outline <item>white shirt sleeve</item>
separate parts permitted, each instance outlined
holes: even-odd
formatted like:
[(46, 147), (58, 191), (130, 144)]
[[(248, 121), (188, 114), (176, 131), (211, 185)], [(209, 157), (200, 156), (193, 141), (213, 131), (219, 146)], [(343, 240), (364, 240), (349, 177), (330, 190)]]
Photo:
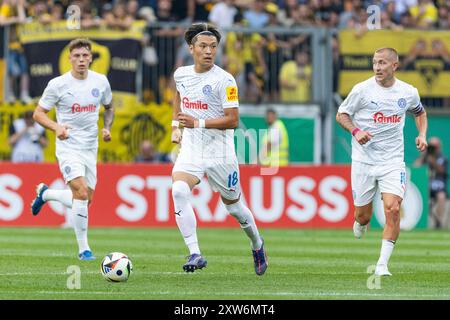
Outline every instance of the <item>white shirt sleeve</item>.
[(229, 75), (222, 81), (222, 82), (219, 88), (219, 96), (222, 103), (223, 108), (235, 108), (239, 107), (238, 94), (238, 88), (235, 80), (233, 76)]
[(104, 105), (108, 105), (111, 103), (112, 97), (112, 93), (110, 85), (108, 80), (105, 75), (106, 84), (104, 85), (106, 86), (101, 102)]
[(344, 101), (343, 101), (338, 110), (339, 113), (345, 113), (350, 115), (351, 116), (357, 111), (360, 109), (360, 90), (357, 89), (359, 88), (354, 87), (353, 88), (349, 94)]
[(58, 96), (58, 91), (57, 89), (54, 81), (50, 81), (45, 89), (41, 98), (38, 104), (43, 108), (47, 110), (50, 110), (55, 106), (59, 99)]
[(416, 115), (417, 115), (421, 114), (424, 110), (424, 108), (421, 103), (419, 93), (418, 95), (418, 91), (415, 87), (412, 94), (410, 106), (408, 108), (409, 111)]

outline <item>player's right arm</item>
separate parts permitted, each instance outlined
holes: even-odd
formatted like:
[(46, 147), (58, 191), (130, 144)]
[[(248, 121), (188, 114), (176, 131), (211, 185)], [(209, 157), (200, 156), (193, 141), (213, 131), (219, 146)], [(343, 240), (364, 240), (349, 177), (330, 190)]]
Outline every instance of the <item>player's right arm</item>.
[(355, 90), (355, 86), (340, 106), (336, 115), (336, 120), (342, 127), (348, 131), (354, 136), (358, 143), (362, 145), (368, 142), (372, 138), (372, 134), (357, 127), (353, 122), (351, 116), (358, 110), (359, 106), (359, 90)]
[(63, 140), (67, 139), (69, 137), (69, 133), (68, 128), (69, 130), (70, 126), (66, 124), (61, 125), (54, 121), (49, 118), (47, 114), (50, 111), (38, 105), (35, 110), (33, 115), (33, 119), (38, 123), (44, 127), (50, 130), (54, 131), (58, 139)]
[(181, 110), (180, 106), (181, 100), (178, 90), (175, 96), (173, 104), (172, 123), (172, 132), (171, 139), (172, 143), (177, 143), (177, 144), (181, 142), (181, 138), (182, 136), (181, 131), (179, 128), (178, 114)]
[(35, 110), (33, 115), (33, 119), (42, 126), (47, 129), (54, 131), (58, 139), (63, 140), (67, 139), (69, 136), (69, 130), (70, 126), (66, 124), (59, 124), (48, 117), (48, 113), (57, 103), (59, 99), (58, 95), (58, 91), (56, 82), (53, 78), (48, 84), (44, 91), (42, 96)]

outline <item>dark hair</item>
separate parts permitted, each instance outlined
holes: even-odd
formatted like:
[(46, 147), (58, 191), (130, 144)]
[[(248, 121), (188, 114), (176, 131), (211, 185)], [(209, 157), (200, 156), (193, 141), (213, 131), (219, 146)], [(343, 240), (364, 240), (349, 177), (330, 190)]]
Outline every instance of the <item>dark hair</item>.
[(266, 109), (266, 114), (272, 113), (276, 115), (277, 113), (275, 109), (273, 108), (270, 108)]
[(197, 36), (200, 34), (205, 35), (212, 36), (216, 37), (218, 43), (220, 42), (221, 36), (217, 28), (207, 23), (195, 23), (190, 26), (186, 31), (184, 35), (185, 40), (188, 45), (194, 44), (197, 39)]
[(72, 40), (69, 44), (69, 51), (72, 52), (72, 50), (80, 48), (85, 48), (89, 51), (92, 51), (92, 46), (91, 41), (85, 38), (79, 38)]

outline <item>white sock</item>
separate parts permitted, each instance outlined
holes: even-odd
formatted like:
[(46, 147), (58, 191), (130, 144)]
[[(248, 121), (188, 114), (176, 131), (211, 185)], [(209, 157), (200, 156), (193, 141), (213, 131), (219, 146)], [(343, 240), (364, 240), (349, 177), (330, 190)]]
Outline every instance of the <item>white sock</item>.
[(395, 242), (396, 241), (383, 239), (382, 242), (381, 250), (379, 259), (377, 263), (377, 265), (387, 265), (394, 248)]
[(200, 254), (196, 231), (197, 223), (195, 215), (192, 206), (189, 201), (189, 197), (191, 193), (190, 187), (186, 182), (178, 180), (173, 183), (172, 188), (172, 194), (177, 225), (191, 254), (195, 253)]
[(88, 243), (87, 235), (88, 227), (88, 200), (83, 200), (73, 199), (72, 213), (74, 225), (74, 229), (76, 236), (79, 248), (79, 253), (80, 253), (86, 250), (90, 250)]
[(229, 213), (237, 219), (241, 227), (245, 232), (249, 238), (250, 238), (253, 250), (259, 250), (262, 245), (262, 241), (257, 228), (255, 222), (253, 215), (247, 207), (243, 205), (241, 200), (237, 201), (239, 202), (229, 205), (225, 205)]
[(72, 204), (73, 198), (72, 192), (70, 189), (64, 190), (59, 190), (47, 189), (43, 194), (43, 200), (46, 201), (57, 201), (61, 203), (68, 208), (72, 208)]

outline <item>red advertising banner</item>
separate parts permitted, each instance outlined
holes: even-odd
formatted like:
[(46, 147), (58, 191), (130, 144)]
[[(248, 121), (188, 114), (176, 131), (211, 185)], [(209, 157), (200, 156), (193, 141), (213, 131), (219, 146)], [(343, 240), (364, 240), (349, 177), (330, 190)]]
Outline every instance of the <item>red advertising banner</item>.
[[(240, 169), (243, 198), (253, 213), (259, 227), (294, 228), (350, 228), (353, 221), (353, 215), (350, 176), (350, 166), (293, 166), (280, 168), (276, 174), (268, 175), (260, 175), (265, 172), (258, 166), (241, 166)], [(171, 175), (172, 165), (128, 164), (98, 164), (98, 181), (93, 201), (89, 208), (89, 226), (140, 227), (172, 227), (176, 225), (171, 194)], [(56, 164), (22, 164), (0, 163), (0, 226), (58, 226), (65, 221), (64, 214), (65, 210), (61, 203), (48, 202), (36, 217), (31, 214), (30, 205), (35, 196), (35, 186), (42, 181), (54, 189), (65, 189), (64, 182)], [(228, 214), (220, 199), (219, 194), (212, 191), (205, 178), (193, 191), (191, 202), (196, 213), (199, 226), (214, 227), (240, 227), (234, 218)]]

